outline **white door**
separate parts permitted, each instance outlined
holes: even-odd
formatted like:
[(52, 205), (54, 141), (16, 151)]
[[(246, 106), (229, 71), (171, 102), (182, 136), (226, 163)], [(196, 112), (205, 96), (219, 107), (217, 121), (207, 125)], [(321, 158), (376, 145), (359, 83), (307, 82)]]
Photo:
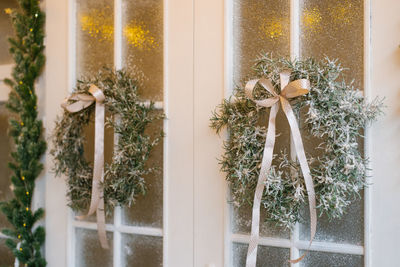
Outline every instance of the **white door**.
[[(47, 136), (51, 133), (56, 117), (61, 111), (59, 105), (73, 87), (76, 79), (83, 74), (91, 73), (103, 65), (119, 68), (137, 66), (149, 80), (145, 82), (144, 96), (157, 102), (157, 106), (165, 112), (168, 118), (162, 126), (166, 134), (163, 145), (156, 152), (152, 160), (164, 169), (162, 175), (149, 178), (151, 193), (140, 201), (141, 208), (117, 209), (107, 223), (107, 230), (113, 247), (108, 251), (102, 250), (97, 242), (96, 225), (93, 221), (76, 221), (67, 206), (65, 181), (61, 178), (55, 178), (51, 171), (52, 159), (47, 154), (44, 177), (47, 188), (38, 187), (46, 212), (46, 258), (49, 266), (71, 267), (76, 266), (168, 266), (172, 267), (207, 266), (243, 266), (249, 234), (250, 210), (236, 210), (227, 203), (229, 192), (216, 160), (221, 154), (224, 135), (218, 136), (208, 127), (211, 113), (224, 97), (229, 97), (235, 84), (249, 73), (252, 60), (262, 51), (291, 56), (338, 57), (345, 66), (352, 68), (349, 73), (370, 99), (377, 95), (386, 97), (387, 115), (366, 132), (365, 153), (371, 160), (371, 186), (365, 190), (362, 200), (355, 202), (342, 220), (332, 223), (323, 218), (319, 220), (318, 235), (306, 260), (295, 266), (397, 266), (400, 214), (400, 175), (398, 171), (399, 124), (398, 99), (400, 65), (399, 54), (400, 18), (397, 13), (400, 3), (395, 0), (118, 0), (46, 0), (46, 58), (45, 82), (39, 86)], [(297, 225), (293, 232), (277, 230), (270, 226), (263, 228), (258, 266), (288, 266), (287, 259), (296, 257), (307, 247), (308, 229), (306, 223)], [(9, 73), (10, 67), (5, 67), (0, 50), (0, 80)], [(0, 181), (0, 189), (6, 192), (9, 184)], [(0, 258), (7, 254), (0, 241)], [(4, 101), (6, 96), (0, 90), (0, 101)], [(0, 103), (0, 114), (6, 114)]]

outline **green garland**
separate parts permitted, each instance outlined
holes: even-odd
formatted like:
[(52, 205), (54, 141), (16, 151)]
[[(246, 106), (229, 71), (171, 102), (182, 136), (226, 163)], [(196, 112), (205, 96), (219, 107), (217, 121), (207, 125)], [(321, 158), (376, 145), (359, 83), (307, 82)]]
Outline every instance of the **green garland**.
[[(324, 60), (319, 62), (311, 59), (292, 61), (285, 58), (273, 58), (268, 54), (258, 60), (255, 66), (255, 77), (270, 77), (279, 93), (279, 74), (285, 70), (291, 71), (291, 80), (310, 79), (311, 89), (308, 94), (290, 100), (301, 127), (303, 140), (313, 140), (315, 147), (305, 146), (307, 157), (315, 187), (318, 212), (327, 214), (331, 218), (340, 218), (352, 200), (364, 188), (367, 166), (367, 161), (360, 152), (359, 143), (362, 138), (362, 129), (381, 113), (382, 103), (378, 100), (368, 104), (360, 92), (344, 81), (343, 68), (334, 61)], [(233, 97), (223, 102), (218, 108), (211, 120), (211, 127), (220, 132), (222, 128), (227, 127), (229, 131), (229, 138), (224, 144), (225, 151), (220, 163), (232, 190), (232, 201), (237, 206), (252, 205), (254, 193), (258, 178), (267, 129), (268, 109), (260, 107), (246, 97), (243, 86), (238, 86)], [(299, 164), (288, 157), (288, 150), (275, 148), (274, 160), (267, 181), (262, 200), (262, 206), (268, 220), (289, 228), (302, 218), (300, 210), (307, 204), (307, 193)], [(258, 100), (270, 97), (265, 89), (258, 87), (254, 95)], [(290, 139), (285, 139), (286, 144), (290, 143)], [(285, 125), (287, 120), (283, 119)]]
[[(111, 127), (118, 136), (118, 143), (113, 154), (112, 163), (105, 166), (105, 178), (104, 187), (105, 203), (108, 210), (117, 205), (123, 206), (132, 204), (139, 195), (143, 195), (146, 191), (145, 176), (152, 172), (157, 171), (157, 168), (145, 166), (152, 148), (159, 143), (163, 135), (162, 130), (152, 138), (146, 131), (151, 123), (164, 118), (162, 112), (156, 110), (153, 103), (147, 104), (142, 102), (138, 96), (139, 84), (132, 74), (122, 71), (101, 70), (95, 77), (85, 78), (78, 83), (74, 93), (91, 94), (87, 91), (92, 83), (97, 86), (104, 92), (106, 112), (111, 115), (106, 121), (105, 127)], [(76, 211), (85, 211), (90, 203), (92, 187), (93, 166), (84, 158), (84, 145), (87, 141), (84, 134), (84, 128), (93, 119), (95, 104), (76, 113), (71, 113), (64, 111), (63, 115), (57, 121), (53, 136), (54, 147), (51, 152), (55, 160), (55, 171), (57, 175), (65, 174), (67, 176), (69, 204)]]
[(42, 135), (43, 128), (41, 120), (37, 120), (37, 97), (35, 93), (34, 83), (40, 74), (45, 61), (44, 52), (44, 30), (45, 14), (41, 11), (38, 0), (18, 0), (20, 8), (15, 10), (6, 9), (6, 13), (10, 14), (12, 19), (16, 37), (9, 39), (11, 46), (10, 51), (16, 63), (12, 73), (12, 78), (5, 81), (12, 88), (6, 107), (17, 115), (18, 120), (10, 120), (10, 134), (13, 138), (15, 145), (15, 150), (12, 154), (13, 161), (9, 165), (13, 172), (11, 179), (15, 198), (7, 202), (1, 202), (0, 206), (2, 211), (13, 226), (13, 229), (4, 229), (2, 232), (9, 237), (6, 241), (6, 245), (10, 248), (15, 256), (24, 266), (35, 267), (45, 266), (46, 262), (41, 253), (41, 247), (45, 239), (45, 232), (43, 227), (33, 227), (44, 215), (44, 209), (31, 210), (32, 198), (35, 186), (35, 181), (43, 168), (40, 159), (46, 149), (46, 144), (43, 140)]

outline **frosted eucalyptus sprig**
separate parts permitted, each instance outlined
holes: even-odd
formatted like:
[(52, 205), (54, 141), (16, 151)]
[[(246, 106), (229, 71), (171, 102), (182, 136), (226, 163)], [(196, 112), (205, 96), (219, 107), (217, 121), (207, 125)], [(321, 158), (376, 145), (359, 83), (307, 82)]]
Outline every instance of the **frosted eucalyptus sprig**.
[[(342, 66), (335, 61), (327, 59), (320, 61), (309, 59), (292, 61), (286, 58), (274, 58), (268, 54), (259, 58), (255, 65), (255, 78), (266, 77), (271, 79), (278, 92), (280, 88), (279, 74), (285, 70), (291, 71), (291, 80), (308, 79), (311, 83), (310, 93), (290, 100), (300, 125), (303, 140), (307, 139), (309, 143), (305, 147), (315, 186), (318, 210), (320, 214), (326, 213), (330, 218), (338, 218), (342, 216), (346, 208), (365, 186), (367, 161), (360, 152), (360, 142), (363, 137), (363, 129), (382, 112), (382, 102), (378, 98), (370, 103), (366, 102), (361, 92), (345, 81)], [(224, 143), (224, 153), (220, 161), (222, 170), (226, 173), (226, 178), (231, 187), (233, 203), (238, 206), (252, 205), (261, 163), (267, 129), (267, 116), (269, 109), (258, 106), (245, 96), (243, 84), (236, 88), (233, 96), (218, 106), (211, 119), (211, 127), (219, 132), (226, 126), (230, 136)], [(293, 226), (300, 218), (300, 210), (307, 202), (307, 194), (299, 164), (291, 159), (285, 150), (279, 151), (275, 147), (273, 163), (265, 187), (262, 203), (267, 219), (287, 227)], [(268, 92), (260, 86), (253, 95), (260, 100), (269, 96)], [(288, 137), (283, 143), (290, 144)]]

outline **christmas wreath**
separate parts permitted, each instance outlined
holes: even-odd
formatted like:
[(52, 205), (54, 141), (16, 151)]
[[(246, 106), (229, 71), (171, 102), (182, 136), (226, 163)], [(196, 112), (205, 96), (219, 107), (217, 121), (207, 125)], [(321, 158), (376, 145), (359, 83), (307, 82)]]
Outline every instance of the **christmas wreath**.
[[(106, 113), (111, 115), (105, 119), (105, 127), (112, 128), (118, 137), (118, 141), (113, 150), (112, 163), (104, 165), (104, 180), (102, 184), (104, 191), (104, 202), (107, 210), (115, 206), (130, 206), (139, 195), (145, 194), (146, 190), (145, 176), (158, 170), (154, 167), (148, 167), (146, 163), (153, 147), (159, 143), (163, 135), (162, 131), (158, 132), (153, 138), (145, 131), (152, 122), (163, 119), (164, 115), (154, 107), (154, 103), (141, 101), (138, 92), (140, 83), (133, 74), (123, 71), (102, 70), (95, 77), (85, 78), (77, 82), (73, 95), (89, 95), (89, 89), (94, 85), (99, 88), (104, 95), (104, 104)], [(69, 204), (71, 208), (77, 211), (87, 210), (91, 201), (93, 171), (93, 167), (84, 156), (84, 146), (87, 141), (84, 133), (84, 129), (94, 117), (96, 105), (92, 104), (77, 112), (70, 112), (66, 110), (56, 123), (53, 138), (53, 148), (51, 152), (55, 160), (55, 171), (57, 175), (63, 174), (67, 176)], [(66, 104), (73, 104), (77, 102), (77, 98), (70, 97)]]
[[(268, 54), (258, 59), (255, 65), (255, 77), (268, 79), (276, 91), (280, 93), (282, 72), (289, 73), (291, 81), (306, 79), (309, 83), (309, 92), (292, 98), (288, 99), (301, 130), (303, 138), (311, 137), (318, 145), (313, 147), (307, 146), (305, 150), (315, 191), (316, 209), (321, 216), (324, 212), (331, 218), (340, 218), (352, 201), (366, 185), (366, 172), (368, 162), (360, 151), (360, 141), (363, 137), (363, 128), (381, 113), (382, 101), (377, 99), (368, 104), (360, 91), (354, 88), (353, 83), (346, 83), (341, 65), (328, 59), (320, 61), (309, 59), (292, 61), (285, 58), (274, 58)], [(211, 127), (219, 132), (226, 126), (230, 136), (224, 144), (224, 153), (220, 161), (222, 171), (226, 172), (226, 177), (231, 189), (232, 201), (236, 206), (253, 205), (253, 200), (262, 161), (268, 126), (265, 122), (271, 109), (255, 104), (257, 100), (262, 101), (274, 96), (257, 82), (250, 98), (244, 85), (236, 88), (232, 97), (224, 101), (215, 111), (211, 120)], [(308, 195), (300, 164), (291, 158), (288, 151), (275, 149), (272, 164), (268, 171), (261, 199), (261, 206), (268, 220), (289, 228), (301, 219), (301, 209), (307, 202)], [(290, 143), (289, 137), (286, 141)]]

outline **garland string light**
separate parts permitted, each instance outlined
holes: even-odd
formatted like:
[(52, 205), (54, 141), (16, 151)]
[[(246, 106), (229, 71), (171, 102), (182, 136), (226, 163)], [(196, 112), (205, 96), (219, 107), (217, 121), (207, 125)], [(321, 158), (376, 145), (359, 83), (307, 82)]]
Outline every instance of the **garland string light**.
[(6, 79), (5, 83), (10, 86), (11, 90), (7, 104), (7, 108), (17, 115), (18, 120), (10, 119), (10, 133), (15, 145), (15, 151), (11, 154), (13, 161), (8, 164), (13, 173), (11, 179), (14, 198), (8, 201), (0, 203), (1, 210), (13, 227), (2, 231), (8, 238), (5, 243), (12, 251), (19, 263), (29, 267), (39, 267), (46, 266), (46, 262), (41, 253), (41, 248), (45, 239), (45, 232), (43, 227), (34, 225), (43, 217), (44, 210), (40, 208), (35, 211), (31, 209), (33, 194), (36, 180), (43, 168), (40, 160), (46, 149), (46, 144), (42, 137), (43, 128), (42, 121), (38, 119), (37, 98), (35, 91), (35, 81), (39, 76), (46, 60), (43, 53), (44, 47), (44, 33), (43, 28), (45, 20), (45, 14), (41, 11), (38, 0), (18, 0), (19, 8), (14, 10), (6, 8), (5, 12), (11, 16), (16, 37), (8, 39), (11, 45), (10, 51), (16, 64), (12, 73), (12, 79)]

